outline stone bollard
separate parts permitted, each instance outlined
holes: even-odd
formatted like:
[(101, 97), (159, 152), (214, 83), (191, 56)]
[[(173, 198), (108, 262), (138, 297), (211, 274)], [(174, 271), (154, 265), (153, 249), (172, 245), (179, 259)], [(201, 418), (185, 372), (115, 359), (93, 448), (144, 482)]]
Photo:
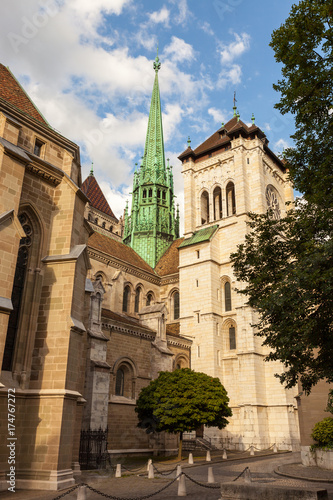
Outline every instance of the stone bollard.
[(87, 498), (87, 494), (86, 490), (87, 490), (86, 486), (82, 485), (83, 486), (79, 486), (77, 496), (77, 500), (86, 500)]
[(248, 467), (245, 469), (244, 476), (244, 482), (247, 483), (251, 483), (252, 481), (250, 470)]
[(215, 482), (213, 473), (213, 469), (212, 467), (208, 467), (208, 483), (213, 483)]
[(277, 453), (278, 451), (277, 446), (278, 445), (274, 444), (273, 449), (273, 453)]
[(194, 463), (193, 460), (193, 454), (191, 453), (189, 453), (188, 463), (192, 465)]
[(149, 467), (152, 463), (152, 459), (149, 459), (147, 465), (147, 471), (149, 471)]
[(226, 460), (227, 458), (227, 454), (225, 448), (223, 451), (222, 459)]
[(181, 476), (179, 475), (183, 472), (182, 471), (181, 465), (177, 465), (176, 474), (177, 480), (178, 482), (180, 478), (177, 476)]
[(211, 459), (211, 455), (209, 449), (206, 454), (206, 461), (209, 461), (210, 463)]
[(252, 445), (250, 448), (250, 456), (253, 456), (254, 454), (254, 448)]
[(148, 477), (148, 479), (154, 479), (154, 474), (153, 465), (152, 462), (149, 466)]
[(180, 477), (179, 483), (178, 486), (178, 496), (187, 496), (186, 491), (185, 476), (183, 473)]
[(116, 478), (120, 478), (121, 476), (121, 464), (117, 464), (116, 469), (115, 476)]

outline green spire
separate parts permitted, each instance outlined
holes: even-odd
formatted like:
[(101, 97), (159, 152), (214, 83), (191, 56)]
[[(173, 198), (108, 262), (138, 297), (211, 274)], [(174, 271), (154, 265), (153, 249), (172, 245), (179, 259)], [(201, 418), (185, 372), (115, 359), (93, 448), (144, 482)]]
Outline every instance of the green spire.
[(158, 79), (158, 72), (161, 66), (157, 50), (157, 55), (153, 65), (155, 76), (148, 122), (144, 153), (139, 171), (135, 170), (133, 182), (133, 191), (131, 215), (125, 216), (124, 236), (123, 241), (137, 252), (153, 269), (160, 258), (175, 238), (179, 237), (179, 213), (175, 216), (173, 179), (172, 168), (169, 164), (169, 159), (166, 167), (165, 160), (161, 106)]
[(93, 167), (93, 161), (92, 163), (90, 173), (89, 175), (92, 176), (94, 176)]

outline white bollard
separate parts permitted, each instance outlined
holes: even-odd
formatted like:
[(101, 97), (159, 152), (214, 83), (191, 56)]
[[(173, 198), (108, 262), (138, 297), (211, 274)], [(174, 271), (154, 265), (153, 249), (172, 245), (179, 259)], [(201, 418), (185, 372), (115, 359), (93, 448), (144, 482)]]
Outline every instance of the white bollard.
[(226, 460), (227, 458), (227, 454), (225, 448), (223, 451), (222, 459)]
[(188, 463), (192, 465), (194, 463), (193, 460), (193, 454), (191, 453), (189, 453)]
[(77, 499), (78, 500), (86, 500), (87, 498), (86, 490), (87, 490), (86, 486), (79, 486), (78, 490)]
[(116, 469), (115, 477), (118, 478), (122, 477), (121, 476), (121, 464), (117, 464)]
[(250, 448), (250, 456), (253, 456), (254, 454), (254, 448), (252, 445)]
[(179, 477), (182, 472), (182, 470), (181, 465), (177, 465), (176, 475), (177, 479), (178, 482), (180, 478)]
[(252, 481), (250, 470), (248, 467), (247, 467), (244, 473), (244, 482), (247, 483), (251, 483)]
[(148, 479), (154, 479), (154, 474), (153, 465), (152, 462), (149, 466), (148, 477)]
[(277, 446), (278, 445), (274, 444), (273, 449), (273, 453), (277, 453), (278, 451)]
[(208, 467), (208, 483), (213, 483), (215, 482), (213, 473), (213, 469), (212, 467)]
[(178, 486), (178, 496), (187, 496), (186, 491), (185, 477), (183, 473), (180, 477), (179, 483)]
[(206, 461), (209, 461), (210, 463), (211, 459), (211, 455), (209, 449), (206, 454)]
[(149, 471), (149, 467), (152, 463), (152, 459), (149, 459), (147, 465), (147, 471)]

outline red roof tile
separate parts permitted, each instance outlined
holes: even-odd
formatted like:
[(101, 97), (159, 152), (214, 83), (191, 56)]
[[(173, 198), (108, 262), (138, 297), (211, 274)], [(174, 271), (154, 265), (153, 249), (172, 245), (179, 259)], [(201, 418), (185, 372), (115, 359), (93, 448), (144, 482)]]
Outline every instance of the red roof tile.
[(90, 174), (85, 180), (81, 186), (81, 190), (85, 193), (89, 200), (92, 206), (102, 212), (112, 217), (118, 221), (118, 220), (113, 213), (99, 185), (94, 175)]
[(139, 268), (150, 273), (155, 274), (154, 270), (130, 247), (121, 242), (117, 241), (95, 231), (89, 238), (88, 242), (88, 246), (97, 250), (99, 250), (107, 254)]
[(0, 64), (0, 97), (31, 117), (37, 120), (45, 125), (49, 126), (47, 122), (38, 110), (35, 105), (15, 78), (12, 74), (9, 69), (4, 66), (5, 65)]
[(166, 275), (178, 273), (179, 259), (178, 247), (184, 240), (184, 238), (180, 238), (175, 240), (165, 252), (160, 259), (157, 264), (155, 268), (155, 272), (160, 276), (164, 276)]

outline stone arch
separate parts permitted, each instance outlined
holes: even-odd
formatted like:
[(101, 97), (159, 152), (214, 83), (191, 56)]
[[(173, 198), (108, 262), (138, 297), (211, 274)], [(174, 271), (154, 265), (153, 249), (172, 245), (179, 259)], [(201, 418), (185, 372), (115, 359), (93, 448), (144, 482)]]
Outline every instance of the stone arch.
[(132, 310), (132, 301), (133, 287), (132, 283), (128, 282), (124, 282), (123, 292), (122, 311), (125, 312), (130, 313)]
[(124, 397), (130, 399), (135, 399), (136, 395), (136, 385), (137, 375), (138, 371), (135, 362), (131, 358), (127, 357), (122, 357), (117, 359), (113, 366), (112, 371), (113, 376), (114, 380), (112, 385), (111, 383), (111, 390), (113, 395), (118, 396)]
[(273, 185), (269, 184), (266, 187), (265, 191), (265, 195), (267, 210), (271, 210), (273, 219), (278, 220), (281, 218), (281, 199), (279, 193)]
[(224, 351), (228, 352), (231, 354), (237, 352), (238, 345), (237, 332), (237, 325), (235, 320), (231, 318), (227, 318), (224, 322), (222, 326), (223, 338), (223, 343)]
[(209, 223), (210, 219), (209, 214), (209, 202), (210, 198), (209, 197), (209, 193), (208, 189), (204, 188), (201, 192), (199, 199), (200, 201), (199, 207), (200, 213), (200, 224), (202, 225), (208, 223)]
[(168, 298), (170, 315), (171, 316), (170, 320), (172, 321), (175, 320), (179, 320), (180, 316), (180, 297), (179, 288), (175, 287), (170, 290)]
[(223, 214), (222, 207), (222, 189), (220, 185), (216, 184), (217, 185), (213, 186), (212, 192), (213, 206), (213, 210), (214, 220), (217, 220), (222, 219)]
[(142, 283), (140, 281), (135, 287), (135, 295), (134, 312), (137, 313), (139, 312), (143, 305), (144, 291), (144, 287)]
[(153, 291), (149, 290), (146, 295), (146, 306), (152, 305), (155, 301), (155, 295)]
[(177, 354), (173, 361), (173, 370), (184, 368), (190, 368), (190, 361), (189, 357), (185, 354), (184, 353), (181, 353)]
[(236, 214), (236, 203), (235, 186), (234, 182), (230, 179), (226, 184), (226, 189), (225, 187), (226, 195), (226, 212), (227, 216), (230, 216)]

